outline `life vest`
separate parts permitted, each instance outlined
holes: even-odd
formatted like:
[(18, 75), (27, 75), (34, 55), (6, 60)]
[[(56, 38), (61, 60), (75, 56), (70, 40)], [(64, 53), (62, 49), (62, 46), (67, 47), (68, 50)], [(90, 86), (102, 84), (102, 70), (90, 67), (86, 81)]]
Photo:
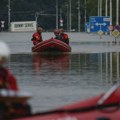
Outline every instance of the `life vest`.
[(34, 45), (35, 45), (40, 42), (42, 41), (42, 35), (37, 32), (33, 34), (32, 40)]
[(62, 41), (68, 44), (69, 44), (69, 38), (67, 34), (61, 34), (61, 37)]
[(61, 36), (60, 35), (56, 35), (55, 38), (55, 39), (60, 40), (61, 40)]
[(8, 89), (7, 78), (6, 80), (7, 76), (7, 72), (4, 68), (0, 68), (0, 89)]
[(2, 67), (0, 69), (0, 89), (8, 89), (16, 91), (18, 90), (18, 85), (17, 87), (16, 79), (8, 70)]

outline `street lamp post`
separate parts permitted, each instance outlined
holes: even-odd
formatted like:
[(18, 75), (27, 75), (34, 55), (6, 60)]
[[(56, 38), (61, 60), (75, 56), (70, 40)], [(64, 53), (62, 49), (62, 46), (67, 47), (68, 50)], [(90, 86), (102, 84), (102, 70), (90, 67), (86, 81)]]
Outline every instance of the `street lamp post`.
[(98, 0), (98, 16), (100, 16), (100, 0)]
[(106, 11), (105, 15), (108, 16), (108, 0), (106, 0), (106, 8), (105, 6)]
[(117, 9), (116, 7), (116, 25), (119, 25), (119, 0), (117, 0), (116, 5)]
[(80, 0), (78, 0), (78, 32), (80, 32), (80, 26), (81, 28), (80, 23)]
[(35, 18), (36, 24), (36, 28), (37, 30), (38, 22), (38, 12), (35, 12)]
[(72, 19), (71, 16), (71, 0), (69, 0), (69, 5), (70, 9), (69, 13), (70, 11), (69, 15), (70, 13), (69, 18), (69, 31), (71, 32)]
[(102, 16), (102, 0), (100, 0), (100, 16)]
[(110, 25), (112, 25), (112, 0), (110, 0)]
[(11, 9), (10, 0), (8, 0), (8, 30), (10, 30), (10, 26), (11, 18)]
[(58, 22), (59, 20), (58, 13), (59, 15), (58, 10), (58, 0), (56, 0), (56, 29), (58, 29)]
[[(112, 27), (112, 0), (110, 0), (110, 24)], [(112, 36), (112, 31), (110, 31), (110, 36)]]
[(86, 24), (86, 20), (87, 22), (86, 18), (87, 19), (86, 15), (87, 16), (86, 4), (86, 0), (85, 1), (85, 26)]
[(66, 4), (67, 12), (67, 31), (69, 31), (69, 9), (68, 4)]

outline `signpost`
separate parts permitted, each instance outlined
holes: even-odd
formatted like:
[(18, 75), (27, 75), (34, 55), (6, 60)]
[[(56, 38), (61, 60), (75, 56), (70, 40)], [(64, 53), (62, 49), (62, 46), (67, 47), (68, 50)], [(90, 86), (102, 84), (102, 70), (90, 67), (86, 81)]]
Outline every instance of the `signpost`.
[(101, 40), (102, 38), (102, 36), (104, 32), (101, 30), (99, 30), (98, 33), (100, 37)]
[(90, 31), (93, 32), (98, 33), (99, 30), (100, 32), (100, 30), (104, 32), (109, 32), (108, 27), (109, 25), (110, 27), (110, 17), (108, 16), (90, 16)]
[(116, 25), (115, 24), (114, 29), (118, 29), (116, 30), (120, 31), (120, 25)]
[(1, 21), (1, 31), (3, 31), (5, 26), (4, 23), (5, 25), (5, 21)]
[(120, 33), (116, 28), (112, 33), (115, 38), (115, 42), (116, 44), (116, 39), (119, 37)]
[(90, 23), (88, 22), (86, 22), (85, 27), (85, 32), (90, 33)]
[(60, 27), (63, 27), (63, 21), (64, 20), (60, 19)]

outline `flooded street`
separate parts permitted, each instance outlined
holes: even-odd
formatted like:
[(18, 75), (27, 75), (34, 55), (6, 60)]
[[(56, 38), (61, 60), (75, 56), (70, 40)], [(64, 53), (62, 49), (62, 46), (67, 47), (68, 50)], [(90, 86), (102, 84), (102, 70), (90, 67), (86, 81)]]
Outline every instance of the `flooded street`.
[[(87, 98), (95, 95), (99, 93), (107, 91), (113, 84), (119, 80), (120, 70), (120, 47), (118, 42), (117, 44), (110, 42), (114, 39), (109, 36), (103, 36), (103, 39), (100, 39), (99, 36), (93, 34), (77, 33), (69, 33), (70, 39), (70, 44), (72, 48), (72, 52), (68, 54), (67, 53), (63, 54), (35, 54), (31, 53), (31, 49), (32, 45), (31, 41), (32, 31), (27, 33), (0, 33), (0, 40), (7, 42), (10, 46), (12, 55), (10, 60), (8, 64), (9, 69), (12, 70), (13, 74), (17, 77), (20, 88), (22, 91), (26, 91), (32, 93), (33, 97), (30, 101), (33, 107), (33, 111), (43, 111), (55, 108), (60, 106)], [(52, 33), (43, 33), (43, 39), (48, 39), (54, 36)]]

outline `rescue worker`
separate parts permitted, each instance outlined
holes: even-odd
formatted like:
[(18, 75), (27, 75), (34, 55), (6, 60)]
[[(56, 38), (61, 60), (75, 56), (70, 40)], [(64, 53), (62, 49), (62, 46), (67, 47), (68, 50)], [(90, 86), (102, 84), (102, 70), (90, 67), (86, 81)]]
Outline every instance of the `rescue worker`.
[(37, 45), (38, 43), (43, 41), (42, 37), (42, 33), (43, 29), (40, 27), (38, 27), (37, 30), (37, 32), (33, 34), (32, 39), (30, 40), (32, 40), (34, 45)]
[[(0, 102), (0, 120), (4, 119), (8, 119), (8, 118), (10, 119), (12, 117), (25, 116), (31, 113), (31, 111), (30, 107), (27, 103), (27, 102), (22, 103), (24, 102), (20, 101), (22, 102), (13, 102), (7, 98), (8, 99), (4, 99), (4, 94), (2, 97), (2, 93), (1, 91), (4, 90), (8, 93), (9, 96), (10, 91), (12, 91), (16, 93), (16, 95), (19, 91), (19, 90), (16, 79), (12, 73), (7, 69), (4, 66), (4, 64), (9, 57), (10, 56), (10, 52), (8, 47), (4, 42), (0, 42), (0, 99), (1, 99)], [(15, 96), (12, 98), (9, 99), (13, 99), (15, 100), (16, 98), (19, 99)]]
[(54, 31), (55, 39), (60, 40), (61, 40), (60, 34), (60, 30), (59, 29), (55, 29)]
[(4, 88), (5, 90), (5, 88), (8, 89), (16, 91), (18, 91), (18, 87), (17, 84), (16, 79), (11, 73), (9, 70), (3, 67), (3, 65), (6, 61), (8, 57), (9, 59), (9, 49), (7, 45), (3, 42), (0, 42), (0, 89)]
[(62, 41), (69, 45), (69, 38), (67, 34), (63, 32), (65, 31), (62, 29), (60, 29), (60, 36)]

